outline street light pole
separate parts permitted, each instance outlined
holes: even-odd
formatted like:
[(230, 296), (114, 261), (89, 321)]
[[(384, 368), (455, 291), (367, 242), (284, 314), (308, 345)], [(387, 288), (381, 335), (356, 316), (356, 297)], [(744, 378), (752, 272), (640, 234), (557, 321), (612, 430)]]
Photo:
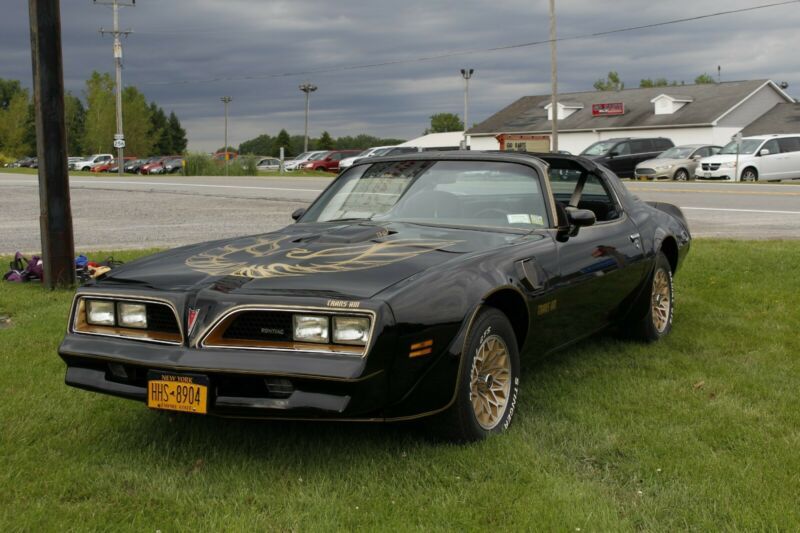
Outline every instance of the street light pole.
[(464, 104), (464, 131), (462, 145), (463, 143), (463, 149), (467, 149), (467, 140), (468, 118), (469, 87), (469, 81), (474, 73), (474, 69), (460, 69), (461, 74), (465, 81)]
[(557, 153), (559, 149), (558, 144), (558, 104), (557, 67), (556, 38), (556, 27), (555, 0), (549, 0), (550, 18), (550, 28), (551, 72), (551, 109), (552, 115), (551, 152)]
[(224, 159), (225, 175), (228, 176), (228, 163), (229, 159), (228, 144), (228, 105), (233, 99), (229, 96), (224, 96), (220, 98), (224, 105)]
[(310, 93), (315, 91), (319, 88), (312, 84), (308, 83), (304, 83), (299, 86), (300, 90), (305, 93), (305, 116), (304, 139), (304, 152), (308, 152), (308, 130), (309, 108)]

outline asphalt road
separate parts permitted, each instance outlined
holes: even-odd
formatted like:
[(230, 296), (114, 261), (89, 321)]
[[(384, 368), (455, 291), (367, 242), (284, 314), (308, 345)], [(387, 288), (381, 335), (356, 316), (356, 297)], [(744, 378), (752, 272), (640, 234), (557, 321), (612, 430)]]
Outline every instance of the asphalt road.
[[(76, 246), (79, 251), (124, 249), (148, 247), (167, 247), (219, 238), (270, 231), (291, 223), (291, 212), (310, 203), (329, 182), (330, 178), (221, 177), (133, 176), (120, 180), (112, 176), (90, 177), (71, 177), (71, 190)], [(661, 182), (627, 182), (629, 189), (643, 199), (673, 203), (684, 209), (694, 236), (748, 239), (800, 238), (800, 184), (754, 184), (695, 182), (683, 183)], [(20, 250), (30, 253), (40, 250), (38, 213), (39, 209), (37, 177), (33, 175), (0, 173), (0, 255)]]

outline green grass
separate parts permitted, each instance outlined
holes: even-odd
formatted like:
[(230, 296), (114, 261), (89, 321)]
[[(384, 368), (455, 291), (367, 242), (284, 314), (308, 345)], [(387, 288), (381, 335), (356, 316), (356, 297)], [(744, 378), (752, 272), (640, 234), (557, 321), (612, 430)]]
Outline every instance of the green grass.
[[(277, 171), (257, 171), (257, 176), (262, 177), (269, 177), (292, 178), (302, 177), (325, 178), (332, 178), (337, 177), (335, 173), (319, 171), (294, 171), (281, 174)], [(34, 175), (38, 174), (38, 169), (22, 168), (0, 168), (0, 173), (25, 174)], [(81, 171), (69, 171), (70, 176), (116, 177), (117, 173), (97, 173)], [(141, 176), (134, 174), (125, 174), (125, 178), (135, 179), (140, 177), (145, 178), (150, 176)], [(167, 177), (174, 178), (184, 178), (183, 174), (171, 174)], [(224, 168), (220, 167), (216, 174), (220, 176), (224, 175)], [(164, 175), (154, 175), (158, 177)]]
[[(800, 242), (697, 241), (677, 279), (675, 325), (671, 336), (654, 346), (623, 342), (607, 334), (543, 361), (525, 364), (517, 417), (508, 434), (466, 447), (433, 443), (412, 426), (240, 421), (149, 412), (142, 404), (68, 388), (63, 383), (64, 365), (56, 355), (71, 297), (69, 292), (46, 292), (33, 285), (0, 284), (0, 312), (12, 315), (13, 327), (0, 332), (0, 531), (73, 529), (160, 531), (472, 529), (587, 531), (656, 530), (797, 530), (800, 523), (800, 395), (798, 389), (800, 338), (799, 276)], [(132, 253), (113, 254), (128, 260)]]

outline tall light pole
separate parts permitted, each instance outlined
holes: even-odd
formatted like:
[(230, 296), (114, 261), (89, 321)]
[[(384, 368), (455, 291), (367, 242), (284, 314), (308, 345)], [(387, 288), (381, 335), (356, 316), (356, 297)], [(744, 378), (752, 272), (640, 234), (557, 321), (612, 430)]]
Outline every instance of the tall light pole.
[(228, 144), (228, 105), (233, 99), (229, 96), (224, 96), (219, 99), (223, 102), (224, 106), (224, 157), (225, 175), (228, 176), (228, 163), (229, 159)]
[(117, 148), (117, 159), (118, 173), (120, 177), (124, 177), (124, 151), (125, 143), (123, 129), (122, 102), (122, 48), (119, 36), (131, 34), (131, 30), (120, 31), (119, 26), (119, 6), (135, 6), (135, 0), (94, 0), (94, 4), (99, 4), (106, 5), (111, 4), (113, 11), (113, 31), (107, 31), (102, 28), (99, 30), (102, 36), (108, 33), (112, 34), (114, 38), (113, 47), (113, 52), (115, 63), (115, 67), (116, 81), (115, 85), (116, 93), (116, 133), (114, 137), (114, 147)]
[(551, 152), (557, 153), (559, 149), (558, 144), (558, 104), (557, 67), (556, 38), (556, 25), (555, 0), (549, 0), (550, 18), (550, 25), (549, 29), (550, 35), (551, 67), (551, 109), (552, 115)]
[(460, 69), (461, 74), (465, 81), (464, 104), (464, 131), (462, 145), (463, 143), (462, 149), (467, 149), (467, 140), (468, 118), (469, 87), (469, 81), (474, 73), (474, 69), (469, 69)]
[(304, 152), (308, 152), (308, 129), (309, 107), (310, 94), (318, 89), (318, 87), (312, 84), (308, 83), (304, 83), (299, 86), (300, 90), (305, 93), (305, 117), (304, 140)]

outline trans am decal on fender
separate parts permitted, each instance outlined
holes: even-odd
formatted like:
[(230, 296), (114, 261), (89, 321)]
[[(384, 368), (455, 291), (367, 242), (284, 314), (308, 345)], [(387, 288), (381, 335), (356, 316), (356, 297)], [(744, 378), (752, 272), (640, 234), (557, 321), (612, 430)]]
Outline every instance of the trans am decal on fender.
[(617, 326), (638, 341), (655, 342), (670, 332), (674, 318), (673, 280), (689, 250), (692, 237), (681, 210), (669, 204), (640, 202), (609, 170), (581, 157), (546, 154), (470, 152), (430, 152), (360, 160), (344, 172), (305, 210), (295, 213), (296, 223), (267, 234), (184, 246), (123, 265), (78, 289), (59, 353), (66, 364), (67, 385), (139, 401), (154, 409), (215, 416), (325, 420), (396, 421), (422, 418), (431, 421), (430, 429), (454, 441), (474, 441), (509, 428), (525, 391), (522, 358), (542, 357), (606, 327)]

